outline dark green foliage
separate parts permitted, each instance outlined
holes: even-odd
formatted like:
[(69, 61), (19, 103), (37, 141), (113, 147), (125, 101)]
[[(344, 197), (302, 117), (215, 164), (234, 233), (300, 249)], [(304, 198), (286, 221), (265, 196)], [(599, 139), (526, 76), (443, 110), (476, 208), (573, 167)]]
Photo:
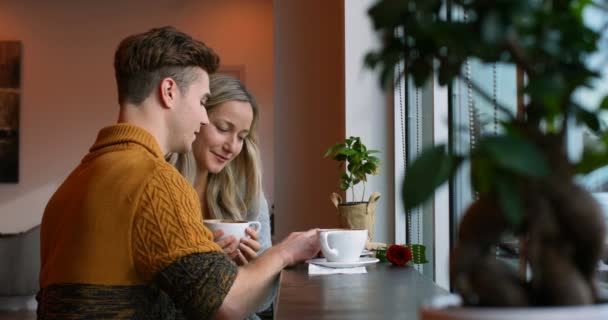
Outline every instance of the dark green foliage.
[(444, 144), (425, 149), (418, 158), (407, 168), (403, 189), (403, 197), (406, 210), (413, 208), (421, 204), (431, 196), (436, 188), (445, 182), (455, 171), (461, 163), (462, 158), (448, 155)]
[[(598, 76), (598, 71), (589, 68), (585, 61), (596, 51), (600, 33), (589, 28), (583, 22), (582, 12), (587, 6), (608, 7), (607, 1), (571, 0), (449, 0), (452, 9), (466, 12), (466, 17), (446, 14), (446, 0), (380, 0), (368, 10), (374, 28), (382, 37), (382, 48), (367, 54), (365, 62), (368, 67), (379, 70), (381, 85), (386, 88), (394, 81), (394, 71), (399, 63), (417, 86), (421, 86), (435, 73), (440, 84), (447, 85), (457, 78), (465, 80), (462, 75), (463, 65), (468, 59), (475, 58), (487, 63), (509, 63), (517, 66), (528, 78), (523, 91), (530, 98), (519, 121), (513, 116), (504, 125), (505, 131), (498, 137), (481, 137), (474, 154), (460, 156), (448, 155), (443, 146), (434, 147), (426, 151), (407, 169), (404, 190), (404, 200), (406, 208), (418, 206), (431, 196), (435, 189), (453, 175), (462, 158), (471, 158), (474, 189), (480, 193), (496, 193), (502, 208), (514, 226), (521, 222), (521, 200), (518, 195), (520, 184), (549, 175), (553, 169), (546, 160), (553, 155), (543, 153), (538, 137), (531, 137), (531, 131), (565, 136), (567, 119), (572, 117), (601, 137), (601, 145), (586, 151), (575, 169), (579, 172), (587, 172), (608, 164), (608, 133), (599, 120), (599, 113), (608, 109), (608, 97), (598, 106), (579, 105), (572, 97), (577, 88), (588, 87)], [(474, 83), (473, 88), (483, 95)]]

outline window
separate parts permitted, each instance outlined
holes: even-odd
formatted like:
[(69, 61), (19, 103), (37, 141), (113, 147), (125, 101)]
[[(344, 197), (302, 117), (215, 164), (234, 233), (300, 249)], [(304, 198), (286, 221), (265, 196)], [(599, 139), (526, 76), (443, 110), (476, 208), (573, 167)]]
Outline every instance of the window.
[[(469, 179), (469, 164), (463, 165), (449, 188), (446, 184), (436, 191), (434, 199), (425, 205), (405, 213), (401, 197), (402, 185), (406, 165), (415, 159), (422, 150), (430, 145), (449, 142), (455, 153), (468, 154), (475, 146), (480, 137), (501, 133), (500, 121), (505, 118), (497, 106), (502, 106), (514, 115), (518, 113), (518, 89), (524, 79), (515, 66), (506, 64), (486, 64), (471, 58), (463, 67), (462, 78), (453, 82), (449, 89), (438, 86), (434, 78), (421, 88), (416, 88), (409, 79), (404, 78), (396, 85), (394, 94), (395, 116), (395, 195), (395, 232), (397, 242), (426, 244), (430, 263), (416, 268), (443, 287), (449, 288), (449, 252), (455, 237), (460, 219), (475, 198)], [(608, 35), (604, 34), (599, 44), (601, 53), (589, 58), (589, 64), (596, 68), (601, 67), (602, 78), (593, 83), (593, 87), (576, 93), (578, 98), (586, 105), (596, 106), (608, 92)], [(579, 178), (580, 183), (590, 190), (604, 209), (608, 224), (608, 165)], [(572, 123), (568, 135), (569, 154), (572, 160), (578, 160), (584, 144), (593, 144), (597, 137)], [(591, 26), (598, 29), (608, 24), (608, 18), (603, 11), (590, 7), (585, 14), (585, 21)], [(467, 19), (462, 11), (453, 10), (451, 19)], [(603, 119), (603, 125), (608, 127), (608, 112)], [(476, 91), (475, 86), (488, 95), (482, 95)]]

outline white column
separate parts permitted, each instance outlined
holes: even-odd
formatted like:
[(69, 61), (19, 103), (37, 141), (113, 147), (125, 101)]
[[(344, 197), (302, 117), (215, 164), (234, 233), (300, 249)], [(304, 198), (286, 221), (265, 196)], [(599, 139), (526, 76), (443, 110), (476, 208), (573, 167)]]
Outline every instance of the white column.
[[(435, 271), (435, 282), (440, 286), (449, 290), (449, 260), (450, 250), (449, 217), (450, 213), (449, 200), (449, 185), (447, 182), (435, 191), (434, 202), (433, 228), (434, 232), (434, 250), (433, 254)], [(448, 143), (448, 93), (447, 86), (440, 87), (435, 75), (433, 83), (433, 103), (434, 107), (433, 120), (433, 137), (435, 145)]]

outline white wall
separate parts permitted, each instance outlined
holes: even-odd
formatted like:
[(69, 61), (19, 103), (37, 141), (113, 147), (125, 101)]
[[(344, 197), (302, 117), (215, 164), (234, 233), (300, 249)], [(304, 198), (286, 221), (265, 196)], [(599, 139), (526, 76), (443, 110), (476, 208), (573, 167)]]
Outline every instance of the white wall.
[[(276, 239), (280, 239), (291, 231), (317, 227), (331, 227), (337, 225), (336, 210), (329, 200), (329, 195), (338, 189), (339, 170), (336, 162), (321, 157), (328, 147), (351, 135), (361, 136), (363, 140), (370, 148), (382, 150), (382, 174), (370, 178), (367, 188), (367, 196), (374, 191), (382, 192), (382, 197), (376, 210), (375, 241), (394, 242), (393, 145), (392, 105), (387, 106), (387, 97), (379, 88), (376, 74), (363, 69), (363, 55), (377, 42), (365, 11), (374, 2), (369, 0), (327, 1), (316, 0), (312, 1), (297, 0), (293, 1), (274, 1), (275, 25), (275, 115), (276, 145), (275, 149)], [(311, 23), (313, 15), (316, 22)]]
[(246, 83), (256, 96), (262, 106), (260, 132), (265, 174), (264, 186), (269, 197), (273, 198), (274, 163), (273, 30), (273, 5), (271, 0), (193, 0), (171, 1), (166, 0), (100, 1), (56, 0), (51, 1), (22, 0), (0, 2), (0, 40), (21, 40), (23, 45), (20, 138), (20, 184), (0, 184), (0, 232), (17, 232), (38, 224), (49, 197), (87, 151), (101, 127), (115, 122), (118, 109), (112, 67), (113, 53), (120, 40), (130, 34), (144, 31), (154, 26), (172, 25), (204, 41), (218, 52), (226, 65), (246, 65)]
[(342, 0), (327, 1), (321, 0), (295, 0), (285, 1), (275, 0), (274, 5), (275, 33), (275, 177), (275, 224), (276, 230), (275, 239), (282, 239), (288, 232), (316, 227), (337, 227), (337, 212), (329, 200), (330, 193), (338, 190), (339, 172), (335, 162), (322, 157), (329, 146), (344, 138), (344, 9)]
[[(394, 185), (395, 181), (394, 160), (394, 139), (393, 106), (386, 94), (380, 89), (377, 73), (364, 68), (363, 62), (365, 54), (370, 50), (378, 46), (378, 40), (373, 30), (367, 11), (376, 1), (372, 0), (352, 0), (344, 2), (345, 28), (345, 112), (346, 130), (345, 137), (352, 136), (360, 136), (363, 142), (371, 149), (376, 149), (382, 152), (379, 156), (382, 160), (381, 174), (374, 176), (370, 176), (366, 188), (366, 198), (374, 191), (380, 192), (382, 196), (376, 208), (375, 241), (394, 243), (395, 239), (395, 204)], [(362, 189), (360, 185), (356, 189), (356, 201), (360, 201)], [(348, 191), (346, 199), (351, 200), (352, 196)]]

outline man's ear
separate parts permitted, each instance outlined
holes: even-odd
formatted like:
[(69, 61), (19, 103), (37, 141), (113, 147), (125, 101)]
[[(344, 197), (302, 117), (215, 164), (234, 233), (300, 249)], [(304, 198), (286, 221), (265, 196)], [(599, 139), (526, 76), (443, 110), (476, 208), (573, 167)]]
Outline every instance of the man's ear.
[(169, 77), (165, 77), (167, 78), (162, 79), (159, 86), (160, 94), (161, 105), (165, 108), (171, 108), (175, 107), (177, 95), (179, 94), (179, 89), (175, 80)]

